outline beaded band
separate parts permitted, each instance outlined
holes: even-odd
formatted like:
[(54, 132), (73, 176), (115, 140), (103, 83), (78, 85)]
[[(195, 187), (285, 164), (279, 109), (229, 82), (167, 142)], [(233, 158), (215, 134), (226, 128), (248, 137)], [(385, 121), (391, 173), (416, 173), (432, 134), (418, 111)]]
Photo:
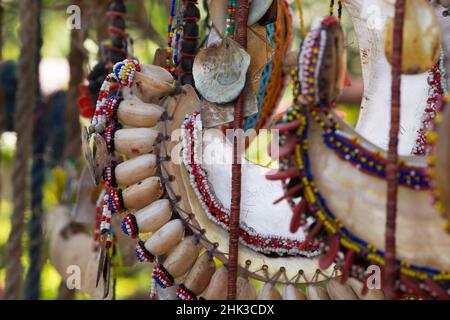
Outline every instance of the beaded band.
[(136, 238), (139, 233), (139, 229), (138, 227), (136, 218), (134, 214), (128, 213), (124, 218), (121, 223), (121, 228), (124, 233), (132, 238)]
[(178, 300), (183, 300), (187, 301), (192, 300), (197, 300), (197, 298), (195, 294), (190, 290), (183, 285), (185, 284), (181, 284), (178, 288), (176, 292), (176, 296)]
[(172, 287), (174, 283), (174, 279), (164, 267), (162, 264), (158, 264), (154, 269), (154, 272), (153, 277), (157, 284), (162, 288), (167, 288)]
[(141, 240), (140, 239), (136, 245), (136, 249), (135, 250), (137, 259), (141, 262), (144, 262), (153, 263), (155, 259), (155, 256), (146, 249), (145, 246), (144, 242)]

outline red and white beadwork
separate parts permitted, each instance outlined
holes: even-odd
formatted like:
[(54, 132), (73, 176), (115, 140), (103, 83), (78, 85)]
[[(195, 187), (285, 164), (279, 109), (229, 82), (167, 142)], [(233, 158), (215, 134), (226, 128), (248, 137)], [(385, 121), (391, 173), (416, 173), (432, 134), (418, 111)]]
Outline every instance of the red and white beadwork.
[[(183, 162), (189, 174), (190, 183), (203, 209), (206, 213), (209, 219), (213, 221), (224, 229), (228, 230), (229, 224), (230, 211), (222, 205), (215, 195), (208, 180), (207, 173), (201, 166), (201, 161), (202, 125), (200, 113), (196, 112), (187, 115), (182, 127), (183, 136), (182, 143), (182, 156)], [(302, 242), (278, 236), (266, 236), (259, 234), (252, 229), (241, 222), (240, 231), (240, 242), (256, 251), (267, 254), (290, 255), (300, 255), (310, 257), (316, 256), (320, 253), (317, 243), (308, 241)]]

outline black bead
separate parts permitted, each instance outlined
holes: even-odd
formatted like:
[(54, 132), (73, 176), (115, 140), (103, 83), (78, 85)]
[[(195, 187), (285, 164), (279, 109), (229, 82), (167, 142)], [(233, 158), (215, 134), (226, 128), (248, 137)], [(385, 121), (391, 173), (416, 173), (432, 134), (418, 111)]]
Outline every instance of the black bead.
[(98, 62), (89, 73), (88, 76), (88, 80), (94, 80), (100, 77), (103, 77), (107, 75), (108, 74), (108, 70), (106, 68), (106, 63), (102, 62)]
[(125, 30), (126, 26), (126, 24), (125, 20), (121, 17), (114, 17), (112, 21), (111, 25), (122, 30), (122, 31)]
[(113, 1), (109, 7), (109, 10), (107, 11), (113, 12), (117, 12), (126, 13), (126, 7), (122, 0), (115, 0), (117, 1)]
[(185, 12), (184, 10), (183, 18), (195, 18), (200, 19), (200, 13), (199, 8), (193, 5), (189, 5), (185, 7)]
[(183, 27), (183, 34), (189, 36), (198, 36), (199, 30), (198, 24), (197, 24), (193, 22), (186, 22)]
[(119, 49), (123, 49), (124, 47), (124, 43), (122, 38), (116, 35), (112, 38), (112, 46)]
[(184, 71), (191, 71), (193, 67), (193, 65), (194, 59), (189, 57), (182, 57), (181, 62), (181, 69)]
[(181, 43), (181, 51), (185, 53), (191, 54), (195, 54), (196, 53), (198, 48), (198, 44), (196, 40), (183, 40)]
[(195, 86), (195, 82), (193, 77), (192, 74), (188, 73), (190, 74), (183, 74), (181, 77), (180, 81), (182, 85), (188, 84), (193, 86), (194, 88)]

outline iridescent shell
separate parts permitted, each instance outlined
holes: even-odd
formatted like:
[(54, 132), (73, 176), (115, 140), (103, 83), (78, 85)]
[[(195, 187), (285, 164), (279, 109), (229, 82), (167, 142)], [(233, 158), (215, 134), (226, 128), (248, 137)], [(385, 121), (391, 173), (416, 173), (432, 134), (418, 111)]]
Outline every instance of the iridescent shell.
[(204, 49), (199, 52), (194, 61), (193, 70), (193, 74), (197, 89), (202, 96), (210, 102), (222, 104), (230, 102), (236, 99), (244, 88), (246, 80), (246, 74), (250, 64), (250, 58), (249, 54), (231, 39), (226, 39), (216, 46)]

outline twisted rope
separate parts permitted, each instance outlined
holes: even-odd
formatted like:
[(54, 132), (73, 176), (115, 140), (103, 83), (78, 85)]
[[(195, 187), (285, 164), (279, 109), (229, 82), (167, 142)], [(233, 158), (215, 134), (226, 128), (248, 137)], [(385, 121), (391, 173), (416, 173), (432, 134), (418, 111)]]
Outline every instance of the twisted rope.
[(44, 155), (47, 143), (47, 133), (48, 125), (46, 120), (47, 116), (43, 107), (41, 99), (39, 80), (39, 76), (40, 50), (42, 46), (42, 27), (40, 19), (42, 2), (38, 0), (38, 28), (37, 48), (35, 53), (36, 59), (35, 71), (36, 91), (36, 99), (34, 117), (35, 121), (33, 130), (32, 153), (33, 160), (31, 174), (31, 217), (28, 228), (29, 234), (29, 250), (30, 264), (25, 283), (25, 299), (32, 300), (38, 300), (40, 297), (40, 291), (42, 264), (42, 253), (43, 231), (42, 223), (43, 209), (43, 194), (42, 190), (45, 180), (45, 164)]
[[(241, 187), (241, 163), (237, 160), (240, 158), (238, 142), (236, 135), (234, 135), (233, 148), (232, 179), (231, 204), (230, 209), (230, 223), (229, 246), (228, 281), (228, 300), (236, 300), (236, 286), (238, 266), (238, 247), (239, 241), (240, 219)], [(237, 42), (244, 48), (246, 48), (247, 40), (247, 24), (249, 9), (249, 0), (238, 0), (237, 5)], [(243, 125), (244, 94), (240, 94), (234, 109), (234, 113), (233, 130), (242, 129)]]
[(14, 121), (17, 134), (17, 141), (15, 158), (12, 177), (13, 193), (13, 212), (11, 218), (11, 231), (8, 239), (7, 248), (7, 259), (5, 293), (5, 299), (20, 299), (22, 268), (21, 260), (22, 252), (22, 245), (21, 241), (24, 225), (24, 214), (26, 209), (27, 187), (26, 179), (28, 172), (28, 161), (31, 149), (32, 127), (30, 124), (33, 114), (33, 109), (29, 105), (34, 105), (35, 101), (36, 87), (36, 59), (38, 16), (38, 3), (34, 0), (20, 0), (20, 19), (21, 23), (20, 27), (19, 36), (21, 45), (18, 72), (17, 104), (14, 116)]
[[(80, 83), (82, 83), (84, 75), (83, 66), (86, 59), (86, 53), (83, 46), (83, 43), (87, 35), (87, 24), (85, 18), (81, 23), (81, 30), (74, 29), (71, 31), (70, 42), (70, 52), (68, 58), (70, 69), (70, 76), (69, 87), (67, 95), (67, 104), (65, 112), (65, 132), (67, 137), (64, 152), (64, 159), (78, 159), (81, 153), (81, 138), (80, 133), (81, 131), (79, 117), (80, 115), (78, 101), (79, 94), (78, 87)], [(84, 0), (76, 0), (73, 3), (81, 8), (84, 8)]]
[(397, 206), (398, 182), (397, 171), (398, 173), (398, 146), (400, 123), (401, 70), (402, 64), (403, 31), (405, 8), (405, 0), (397, 0), (395, 4), (395, 9), (393, 39), (392, 70), (391, 99), (391, 117), (389, 137), (388, 157), (386, 167), (387, 189), (387, 212), (385, 238), (385, 283), (384, 281), (386, 299), (390, 300), (396, 298), (396, 280), (398, 267), (396, 260), (396, 240), (395, 236), (396, 228)]

